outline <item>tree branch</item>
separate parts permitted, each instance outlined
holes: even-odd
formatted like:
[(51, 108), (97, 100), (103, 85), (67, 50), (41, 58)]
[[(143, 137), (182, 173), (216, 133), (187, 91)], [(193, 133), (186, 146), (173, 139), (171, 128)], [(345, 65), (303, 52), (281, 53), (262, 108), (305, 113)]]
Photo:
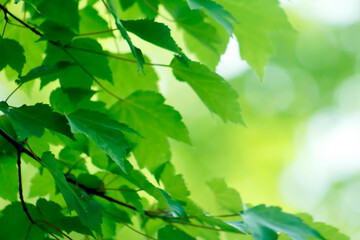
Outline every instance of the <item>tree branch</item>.
[(22, 206), (25, 213), (32, 224), (34, 224), (35, 223), (30, 214), (27, 208), (26, 204), (24, 200), (23, 193), (22, 183), (21, 166), (21, 151), (17, 150), (17, 159), (18, 175), (19, 191), (19, 195)]

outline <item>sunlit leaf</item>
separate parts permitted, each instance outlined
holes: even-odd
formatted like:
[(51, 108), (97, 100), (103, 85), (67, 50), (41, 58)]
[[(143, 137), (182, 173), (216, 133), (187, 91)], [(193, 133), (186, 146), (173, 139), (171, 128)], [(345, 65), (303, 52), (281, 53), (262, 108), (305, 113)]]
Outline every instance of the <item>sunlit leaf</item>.
[(237, 102), (238, 96), (236, 92), (229, 83), (224, 80), (220, 75), (210, 71), (207, 67), (196, 62), (190, 62), (186, 64), (182, 63), (178, 58), (174, 58), (171, 64), (174, 76), (179, 80), (187, 82), (193, 89), (208, 108), (212, 112), (220, 116), (225, 122), (228, 121), (244, 124), (241, 114), (239, 103)]
[(221, 207), (231, 212), (238, 213), (243, 210), (242, 201), (239, 194), (235, 189), (227, 187), (226, 183), (225, 183), (224, 179), (214, 179), (212, 180), (207, 182), (208, 186), (211, 188), (218, 203)]
[(245, 210), (242, 216), (245, 222), (249, 228), (253, 238), (256, 240), (262, 240), (266, 239), (270, 240), (274, 239), (275, 240), (278, 238), (278, 231), (286, 234), (293, 239), (306, 240), (307, 237), (313, 237), (317, 239), (324, 239), (317, 231), (313, 229), (308, 226), (297, 216), (282, 212), (280, 208), (276, 207), (267, 207), (264, 205), (261, 205)]
[(226, 8), (239, 22), (234, 29), (234, 33), (239, 43), (241, 57), (248, 62), (251, 67), (255, 70), (262, 80), (264, 73), (264, 68), (269, 58), (273, 53), (273, 47), (271, 35), (280, 31), (291, 33), (293, 32), (291, 25), (288, 21), (283, 9), (280, 6), (279, 1), (275, 0), (219, 0), (218, 2)]

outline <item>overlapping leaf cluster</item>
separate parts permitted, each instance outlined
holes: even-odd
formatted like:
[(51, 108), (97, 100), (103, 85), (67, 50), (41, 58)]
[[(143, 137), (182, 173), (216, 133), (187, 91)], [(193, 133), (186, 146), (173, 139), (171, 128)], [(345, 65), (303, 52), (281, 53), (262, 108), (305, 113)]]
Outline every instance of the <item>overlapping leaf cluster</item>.
[[(40, 81), (40, 89), (31, 93), (38, 94), (51, 83), (53, 88), (48, 103), (38, 103), (34, 105), (10, 106), (7, 99), (0, 102), (0, 131), (0, 163), (2, 184), (0, 197), (11, 202), (2, 211), (0, 218), (0, 239), (79, 239), (85, 236), (97, 239), (118, 239), (117, 231), (124, 226), (139, 234), (139, 238), (158, 239), (219, 239), (221, 231), (236, 234), (243, 239), (276, 239), (288, 236), (293, 239), (323, 238), (319, 232), (308, 226), (298, 217), (283, 212), (277, 207), (258, 206), (247, 209), (238, 194), (221, 179), (210, 180), (208, 184), (225, 215), (212, 216), (192, 201), (182, 175), (176, 173), (170, 158), (169, 138), (191, 144), (189, 133), (178, 111), (167, 104), (158, 87), (158, 76), (155, 68), (171, 68), (174, 78), (189, 85), (212, 113), (227, 121), (244, 124), (236, 93), (228, 82), (213, 71), (226, 47), (229, 37), (235, 34), (239, 42), (242, 56), (262, 77), (265, 64), (272, 51), (271, 34), (277, 30), (292, 31), (284, 13), (276, 0), (139, 0), (27, 0), (29, 1), (1, 2), (0, 21), (3, 31), (0, 41), (0, 70), (4, 69), (9, 76), (16, 74), (16, 82), (20, 88)], [(39, 170), (31, 180), (30, 194), (33, 204), (24, 202), (19, 185), (16, 157), (17, 153)], [(170, 63), (153, 64), (134, 43), (134, 39), (147, 42), (175, 56)], [(176, 25), (185, 38), (181, 45), (174, 40), (167, 24)], [(112, 38), (122, 53), (103, 49), (105, 41)], [(196, 56), (197, 61), (187, 56)], [(150, 174), (144, 174), (146, 168)]]

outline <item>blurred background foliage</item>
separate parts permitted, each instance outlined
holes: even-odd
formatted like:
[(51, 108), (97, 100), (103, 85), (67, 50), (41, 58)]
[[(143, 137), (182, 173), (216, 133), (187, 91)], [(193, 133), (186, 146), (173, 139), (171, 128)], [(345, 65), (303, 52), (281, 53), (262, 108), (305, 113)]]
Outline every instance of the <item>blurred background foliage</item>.
[(354, 239), (360, 239), (360, 103), (360, 83), (359, 66), (360, 35), (359, 4), (355, 1), (342, 1), (284, 1), (284, 6), (290, 20), (296, 31), (293, 36), (285, 38), (279, 34), (272, 37), (276, 47), (275, 53), (267, 65), (263, 82), (260, 82), (256, 74), (239, 59), (235, 45), (229, 44), (229, 48), (217, 70), (225, 76), (238, 91), (247, 127), (223, 123), (218, 119), (210, 115), (197, 98), (190, 90), (174, 81), (167, 82), (167, 93), (168, 101), (181, 111), (190, 131), (193, 144), (193, 148), (173, 141), (173, 159), (178, 171), (183, 173), (192, 194), (198, 203), (205, 204), (213, 212), (217, 212), (209, 198), (210, 194), (204, 182), (214, 177), (224, 177), (229, 184), (240, 192), (244, 201), (255, 205), (264, 202), (268, 204), (279, 205), (292, 212), (310, 212), (317, 221), (323, 221), (338, 227)]
[[(236, 188), (241, 194), (244, 201), (253, 205), (263, 203), (282, 206), (286, 211), (311, 213), (317, 221), (323, 221), (338, 227), (353, 239), (360, 239), (360, 79), (360, 16), (358, 0), (336, 1), (284, 1), (283, 5), (290, 20), (296, 31), (291, 37), (280, 36), (281, 32), (271, 37), (277, 48), (266, 68), (263, 83), (245, 63), (240, 60), (235, 42), (231, 42), (217, 70), (227, 78), (239, 93), (243, 114), (247, 127), (231, 124), (224, 124), (218, 117), (212, 116), (189, 87), (173, 80), (167, 69), (156, 69), (161, 78), (160, 87), (167, 98), (167, 103), (179, 110), (191, 134), (192, 146), (176, 142), (171, 142), (173, 162), (178, 172), (183, 174), (194, 200), (214, 214), (220, 213), (210, 198), (211, 194), (205, 182), (215, 177), (224, 177), (229, 186)], [(44, 97), (52, 90), (51, 85), (42, 90), (44, 94), (34, 94), (32, 90), (39, 88), (37, 81), (34, 86), (26, 85), (27, 94), (22, 95), (18, 93), (12, 100), (15, 105), (24, 103), (31, 104), (40, 100), (47, 101)], [(0, 96), (4, 99), (15, 86), (14, 82), (10, 84), (6, 78), (12, 80), (17, 76), (9, 69), (0, 73)], [(31, 44), (37, 39), (30, 32), (20, 31), (24, 36), (15, 38), (24, 39), (22, 45), (36, 56), (35, 46), (43, 48), (45, 43)], [(155, 62), (167, 62), (170, 58), (148, 46), (144, 46), (146, 54)], [(25, 66), (24, 72), (42, 62), (41, 56), (37, 56), (37, 61)], [(191, 45), (194, 40), (185, 36), (184, 41)], [(178, 32), (173, 32), (175, 39), (179, 39)], [(25, 182), (32, 177), (25, 175)], [(11, 37), (11, 29), (6, 36)], [(208, 61), (213, 61), (210, 55)]]

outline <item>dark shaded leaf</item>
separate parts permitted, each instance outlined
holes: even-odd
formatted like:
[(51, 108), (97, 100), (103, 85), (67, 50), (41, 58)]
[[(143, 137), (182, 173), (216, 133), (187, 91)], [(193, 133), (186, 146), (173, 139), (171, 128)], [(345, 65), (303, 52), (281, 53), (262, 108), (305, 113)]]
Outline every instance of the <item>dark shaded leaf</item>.
[(10, 39), (4, 39), (1, 35), (0, 37), (0, 51), (1, 55), (0, 60), (0, 71), (8, 65), (20, 74), (23, 68), (26, 61), (23, 48), (17, 41)]
[(82, 109), (73, 113), (66, 115), (70, 123), (73, 132), (82, 133), (93, 139), (98, 146), (102, 150), (106, 153), (125, 171), (124, 164), (124, 160), (130, 149), (130, 146), (125, 137), (122, 131), (138, 134), (134, 130), (130, 128), (126, 125), (111, 119), (104, 114), (99, 112)]
[(188, 3), (191, 9), (198, 9), (203, 8), (219, 23), (225, 28), (230, 36), (232, 35), (233, 30), (233, 26), (230, 20), (236, 22), (236, 19), (227, 11), (220, 5), (217, 3), (211, 0), (187, 0)]
[(0, 102), (0, 110), (8, 117), (15, 129), (17, 133), (19, 140), (23, 140), (29, 137), (34, 136), (41, 137), (44, 133), (45, 128), (58, 132), (73, 139), (74, 138), (67, 121), (65, 117), (59, 113), (53, 112), (52, 108), (48, 105), (39, 103), (33, 106), (28, 106), (24, 105), (18, 108), (9, 108), (6, 102)]

